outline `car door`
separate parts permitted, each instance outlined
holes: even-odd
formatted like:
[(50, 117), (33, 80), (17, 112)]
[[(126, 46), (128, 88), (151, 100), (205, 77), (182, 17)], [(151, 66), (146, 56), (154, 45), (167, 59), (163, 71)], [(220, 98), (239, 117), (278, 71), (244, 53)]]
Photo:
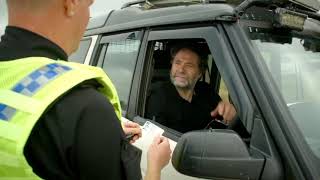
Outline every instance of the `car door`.
[[(249, 96), (253, 106), (254, 117), (252, 122), (248, 124), (251, 129), (251, 138), (250, 149), (255, 149), (265, 156), (265, 164), (261, 173), (261, 179), (319, 179), (319, 158), (319, 144), (320, 140), (316, 128), (319, 124), (319, 119), (317, 115), (319, 111), (319, 99), (315, 90), (319, 84), (310, 82), (316, 82), (315, 77), (319, 77), (319, 70), (318, 66), (314, 66), (318, 61), (319, 54), (318, 50), (309, 50), (305, 43), (310, 40), (313, 44), (319, 42), (319, 37), (307, 35), (303, 33), (296, 34), (289, 31), (284, 34), (266, 31), (257, 27), (253, 24), (249, 25), (247, 24), (242, 27), (235, 25), (225, 24), (222, 29), (226, 32), (226, 36), (221, 36), (230, 44), (229, 51), (234, 52), (233, 61), (238, 67), (238, 71), (242, 77), (242, 84), (246, 86), (246, 92)], [(302, 74), (307, 76), (306, 82), (302, 83), (301, 78)], [(294, 111), (291, 106), (301, 104), (303, 108), (296, 107)], [(307, 67), (305, 72), (300, 70)], [(313, 63), (313, 67), (309, 66)]]
[(129, 99), (133, 82), (134, 75), (136, 71), (136, 66), (139, 52), (143, 35), (143, 31), (129, 31), (131, 32), (118, 33), (120, 34), (106, 35), (102, 36), (99, 42), (98, 49), (95, 53), (96, 54), (95, 59), (92, 65), (100, 67), (104, 70), (111, 80), (115, 86), (117, 90), (119, 96), (120, 102), (122, 109), (122, 114), (124, 118), (127, 113), (129, 106)]
[[(238, 112), (240, 118), (248, 130), (252, 130), (252, 122), (254, 118), (254, 111), (250, 99), (246, 94), (244, 85), (241, 82), (241, 78), (234, 72), (238, 71), (236, 66), (233, 64), (231, 56), (232, 53), (225, 49), (230, 45), (222, 38), (223, 32), (220, 25), (216, 24), (197, 24), (195, 25), (179, 26), (155, 28), (150, 29), (146, 34), (147, 38), (145, 43), (147, 46), (144, 52), (139, 52), (145, 55), (141, 59), (143, 66), (143, 72), (140, 76), (145, 78), (137, 78), (142, 80), (138, 83), (140, 84), (140, 89), (144, 89), (143, 91), (135, 92), (138, 94), (131, 94), (131, 96), (138, 97), (137, 107), (134, 112), (128, 113), (132, 115), (130, 119), (136, 119), (136, 116), (140, 116), (140, 121), (144, 114), (146, 101), (148, 94), (148, 88), (152, 82), (152, 74), (156, 73), (153, 72), (154, 60), (152, 55), (155, 48), (163, 46), (158, 44), (165, 41), (178, 41), (182, 40), (186, 41), (191, 40), (200, 40), (208, 45), (209, 50), (211, 54), (211, 66), (210, 78), (207, 82), (214, 81), (211, 85), (218, 88), (212, 88), (217, 92), (225, 87), (219, 87), (221, 78), (225, 81), (226, 87), (230, 94), (229, 94)], [(188, 179), (195, 179), (195, 178), (178, 173), (173, 167), (171, 163), (162, 171), (163, 179), (173, 179), (177, 180)], [(163, 135), (169, 138), (173, 142), (177, 142), (181, 135), (182, 134), (160, 124), (160, 125), (165, 131)], [(141, 166), (143, 170), (146, 170), (146, 154), (143, 154)], [(144, 142), (140, 140), (137, 144), (143, 146)], [(213, 67), (217, 67), (218, 71), (215, 73)], [(145, 153), (147, 149), (143, 149)], [(148, 119), (144, 119), (146, 122)]]
[(80, 42), (79, 46), (76, 52), (72, 54), (69, 56), (68, 61), (73, 62), (85, 64), (89, 65), (92, 57), (94, 57), (94, 48), (96, 47), (96, 43), (98, 39), (98, 35), (94, 35), (92, 36), (84, 37)]

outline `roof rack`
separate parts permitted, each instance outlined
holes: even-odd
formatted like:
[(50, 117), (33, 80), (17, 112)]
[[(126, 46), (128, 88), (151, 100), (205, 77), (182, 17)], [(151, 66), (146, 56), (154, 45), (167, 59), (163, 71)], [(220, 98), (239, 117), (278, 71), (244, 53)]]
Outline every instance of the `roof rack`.
[(146, 3), (147, 0), (136, 0), (138, 1), (134, 1), (126, 3), (121, 7), (121, 9), (129, 7), (133, 5), (139, 4)]
[(248, 8), (252, 6), (264, 6), (273, 4), (278, 5), (287, 5), (291, 4), (291, 9), (299, 11), (302, 10), (301, 12), (305, 13), (306, 12), (313, 14), (315, 15), (313, 16), (319, 16), (315, 13), (320, 10), (320, 2), (317, 0), (244, 0), (237, 6), (235, 10), (236, 12), (241, 14), (243, 12)]
[(135, 5), (139, 4), (141, 6), (147, 9), (156, 8), (169, 7), (174, 6), (185, 5), (200, 4), (219, 3), (224, 3), (227, 1), (225, 0), (138, 0), (136, 1), (128, 2), (121, 7), (122, 9), (125, 8)]

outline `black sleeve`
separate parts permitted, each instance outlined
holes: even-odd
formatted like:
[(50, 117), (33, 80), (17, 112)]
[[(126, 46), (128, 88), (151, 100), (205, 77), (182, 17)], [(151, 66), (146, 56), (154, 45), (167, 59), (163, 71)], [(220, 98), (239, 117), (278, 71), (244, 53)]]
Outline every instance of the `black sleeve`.
[(210, 100), (211, 98), (211, 102), (210, 102), (212, 107), (214, 108), (212, 110), (216, 108), (216, 107), (219, 103), (221, 100), (222, 102), (222, 100), (218, 93), (213, 93), (213, 96), (212, 94)]
[(199, 97), (203, 103), (210, 105), (210, 106), (213, 111), (221, 100), (222, 100), (218, 93), (206, 82), (200, 81), (198, 81), (195, 87), (195, 91), (198, 95), (198, 99)]
[(120, 179), (122, 166), (121, 163), (121, 149), (122, 129), (113, 107), (100, 93), (93, 93), (92, 99), (87, 102), (87, 107), (82, 111), (81, 118), (78, 123), (77, 127), (75, 131), (77, 135), (75, 137), (75, 158), (80, 179)]
[(160, 86), (153, 86), (152, 85), (150, 94), (147, 100), (146, 107), (146, 118), (153, 120), (154, 120), (159, 123), (164, 125), (168, 124), (166, 122), (166, 100), (167, 96), (165, 94), (163, 89), (162, 91)]
[(122, 163), (121, 162), (121, 142), (124, 135), (119, 121), (110, 102), (101, 94), (94, 89), (89, 87), (85, 88), (77, 88), (68, 93), (58, 100), (38, 121), (34, 127), (28, 139), (24, 149), (24, 154), (29, 164), (32, 166), (35, 173), (44, 179), (112, 179), (117, 180), (124, 179)]

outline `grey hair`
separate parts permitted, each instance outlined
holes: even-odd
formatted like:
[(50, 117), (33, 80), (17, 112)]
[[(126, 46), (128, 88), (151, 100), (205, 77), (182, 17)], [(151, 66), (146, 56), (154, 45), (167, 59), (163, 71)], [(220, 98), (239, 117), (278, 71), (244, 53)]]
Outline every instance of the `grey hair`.
[(206, 58), (202, 55), (201, 54), (199, 50), (194, 44), (188, 43), (181, 43), (176, 45), (171, 49), (171, 51), (170, 52), (172, 60), (174, 59), (176, 55), (180, 50), (185, 49), (189, 50), (197, 55), (199, 60), (199, 67), (201, 71), (201, 72), (205, 72), (207, 68), (208, 65), (207, 58)]

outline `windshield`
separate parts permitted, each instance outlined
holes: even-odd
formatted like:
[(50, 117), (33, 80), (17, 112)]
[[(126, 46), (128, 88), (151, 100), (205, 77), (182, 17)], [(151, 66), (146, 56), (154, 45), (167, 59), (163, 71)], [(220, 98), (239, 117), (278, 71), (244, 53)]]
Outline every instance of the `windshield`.
[(255, 31), (249, 32), (251, 40), (254, 46), (258, 48), (273, 78), (282, 94), (284, 100), (294, 119), (301, 130), (307, 142), (315, 154), (320, 158), (320, 135), (319, 131), (320, 123), (320, 46), (320, 38), (315, 36), (308, 35), (301, 33), (291, 31), (274, 33), (276, 32), (260, 31)]

